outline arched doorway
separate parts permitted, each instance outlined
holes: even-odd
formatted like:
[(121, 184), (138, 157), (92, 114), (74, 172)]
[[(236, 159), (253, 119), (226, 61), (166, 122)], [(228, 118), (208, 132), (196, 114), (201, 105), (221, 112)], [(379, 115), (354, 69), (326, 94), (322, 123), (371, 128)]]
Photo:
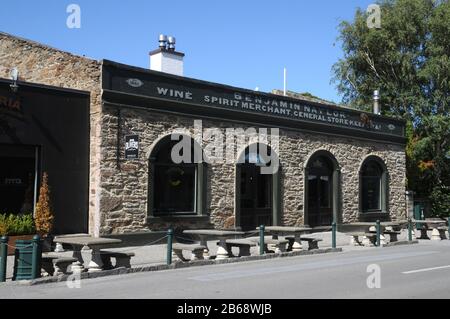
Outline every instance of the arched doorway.
[(309, 159), (305, 168), (305, 207), (306, 211), (305, 218), (305, 223), (311, 227), (324, 226), (330, 226), (333, 221), (340, 222), (339, 206), (339, 167), (337, 162), (333, 155), (326, 151), (318, 151)]
[(274, 157), (271, 148), (264, 145), (265, 150), (261, 150), (261, 144), (257, 144), (252, 146), (247, 147), (241, 156), (236, 168), (236, 195), (235, 202), (236, 226), (244, 230), (253, 230), (260, 225), (278, 225), (278, 221), (280, 212), (280, 167), (270, 174), (262, 173), (261, 168), (271, 165), (261, 154), (267, 154), (274, 161)]

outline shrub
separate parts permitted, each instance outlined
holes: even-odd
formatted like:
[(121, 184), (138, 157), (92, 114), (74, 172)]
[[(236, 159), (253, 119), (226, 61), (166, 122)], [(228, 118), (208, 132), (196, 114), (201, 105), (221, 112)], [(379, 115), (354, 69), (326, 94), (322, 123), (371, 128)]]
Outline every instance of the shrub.
[(33, 218), (31, 214), (21, 215), (9, 214), (0, 214), (0, 235), (3, 236), (8, 235), (12, 236), (17, 235), (27, 235), (35, 233), (35, 227)]

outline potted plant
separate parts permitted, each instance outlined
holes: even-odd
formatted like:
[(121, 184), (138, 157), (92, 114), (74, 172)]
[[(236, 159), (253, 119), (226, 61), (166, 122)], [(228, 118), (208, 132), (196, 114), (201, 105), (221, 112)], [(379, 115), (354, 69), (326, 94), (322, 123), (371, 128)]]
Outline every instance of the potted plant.
[(54, 215), (52, 210), (50, 196), (50, 190), (48, 182), (48, 174), (44, 172), (40, 188), (38, 201), (36, 205), (35, 214), (34, 220), (37, 234), (42, 238), (43, 242), (43, 251), (50, 251), (51, 247), (52, 239), (50, 235), (53, 228)]
[(24, 214), (20, 215), (12, 214), (0, 214), (0, 235), (9, 237), (8, 255), (14, 255), (14, 244), (16, 240), (28, 240), (32, 239), (35, 234), (35, 229), (34, 222), (32, 214)]

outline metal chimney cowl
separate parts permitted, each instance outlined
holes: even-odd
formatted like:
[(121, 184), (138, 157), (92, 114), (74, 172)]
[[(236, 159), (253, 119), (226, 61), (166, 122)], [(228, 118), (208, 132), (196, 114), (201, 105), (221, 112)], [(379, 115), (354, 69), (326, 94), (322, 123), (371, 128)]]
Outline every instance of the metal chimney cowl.
[(373, 94), (373, 113), (379, 115), (381, 115), (380, 103), (379, 101), (380, 99), (379, 90), (375, 90)]

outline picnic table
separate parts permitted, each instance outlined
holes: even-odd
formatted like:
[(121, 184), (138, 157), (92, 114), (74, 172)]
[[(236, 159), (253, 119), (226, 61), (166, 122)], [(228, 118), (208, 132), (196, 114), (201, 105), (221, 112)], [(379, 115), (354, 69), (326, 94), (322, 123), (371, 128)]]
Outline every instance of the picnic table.
[[(292, 251), (298, 251), (302, 250), (301, 237), (302, 234), (308, 232), (312, 230), (312, 228), (306, 227), (281, 226), (266, 226), (265, 231), (271, 234), (273, 239), (278, 239), (278, 236), (284, 236), (289, 235), (294, 236), (294, 242), (292, 246)], [(259, 230), (259, 227), (257, 227), (257, 230)]]
[[(402, 222), (380, 222), (380, 224), (383, 228), (386, 227), (398, 227), (400, 226)], [(354, 223), (349, 223), (349, 225), (356, 226), (376, 226), (376, 222), (352, 222)], [(408, 221), (406, 221), (402, 223), (406, 223)]]
[(78, 260), (71, 265), (73, 272), (82, 272), (85, 268), (84, 261), (81, 254), (81, 250), (85, 247), (92, 249), (91, 256), (92, 254), (91, 260), (87, 266), (88, 272), (92, 272), (101, 271), (103, 268), (103, 261), (102, 261), (100, 249), (105, 248), (109, 248), (117, 245), (123, 242), (119, 239), (105, 238), (98, 237), (84, 236), (58, 236), (53, 240), (58, 243), (71, 245), (73, 249), (73, 257)]
[[(431, 240), (441, 240), (443, 236), (444, 238), (445, 236), (445, 226), (448, 222), (444, 220), (418, 220), (414, 219), (413, 222), (417, 224), (417, 223), (424, 224), (427, 226), (425, 227), (421, 226), (421, 235), (420, 239), (430, 239), (428, 236), (427, 232), (428, 228), (431, 228), (432, 230), (431, 236)], [(443, 223), (444, 227), (439, 227), (439, 225), (442, 225)]]
[(229, 239), (234, 239), (243, 237), (245, 234), (245, 232), (237, 231), (222, 230), (206, 229), (198, 229), (194, 230), (184, 230), (183, 233), (188, 234), (195, 235), (199, 237), (201, 245), (205, 246), (203, 257), (205, 259), (210, 259), (209, 250), (207, 244), (207, 240), (214, 240), (218, 239), (219, 240), (217, 252), (216, 257), (217, 260), (229, 258), (229, 253), (227, 249), (226, 240)]
[[(398, 221), (394, 222), (391, 221), (387, 222), (380, 222), (381, 230), (382, 234), (388, 226), (390, 228), (392, 229), (397, 228), (398, 230), (402, 224), (406, 224), (408, 222), (406, 221)], [(349, 223), (348, 225), (360, 227), (367, 227), (367, 229), (370, 233), (372, 227), (376, 227), (377, 222), (352, 222), (354, 223)]]
[(54, 237), (55, 246), (54, 252), (64, 252), (64, 249), (62, 243), (59, 242), (58, 239), (66, 238), (81, 237), (93, 237), (89, 234), (85, 233), (76, 233), (74, 234), (58, 235)]
[[(347, 234), (351, 236), (351, 245), (359, 246), (361, 244), (365, 246), (371, 246), (375, 245), (376, 241), (376, 222), (353, 222), (345, 225), (355, 226), (361, 228), (365, 228), (364, 232), (363, 230), (347, 232)], [(398, 235), (400, 232), (393, 229), (399, 229), (401, 225), (407, 223), (407, 221), (387, 221), (385, 222), (380, 222), (380, 242), (379, 244), (383, 246), (387, 243), (386, 240), (385, 235), (389, 234), (389, 242), (393, 242), (398, 240)], [(359, 237), (363, 237), (362, 243), (359, 239)]]

